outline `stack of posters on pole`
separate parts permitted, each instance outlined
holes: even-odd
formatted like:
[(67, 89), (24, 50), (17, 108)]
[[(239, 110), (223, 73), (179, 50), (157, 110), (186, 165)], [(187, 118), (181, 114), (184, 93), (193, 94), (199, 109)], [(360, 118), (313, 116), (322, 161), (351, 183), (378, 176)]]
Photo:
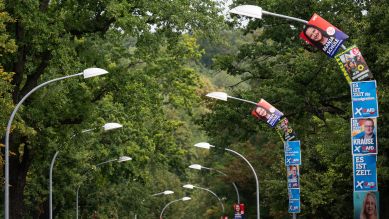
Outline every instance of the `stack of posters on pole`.
[(289, 202), (288, 213), (300, 213), (300, 174), (299, 167), (301, 164), (301, 152), (300, 141), (284, 141), (285, 160), (285, 164), (287, 168), (287, 186), (288, 190)]
[[(377, 173), (376, 166), (378, 149), (377, 136), (377, 119), (379, 115), (378, 110), (378, 106), (376, 84), (376, 80), (366, 81), (353, 81), (351, 84), (352, 109), (353, 117), (351, 120), (351, 146), (353, 158), (354, 202), (354, 218), (369, 218), (368, 215), (375, 215), (375, 218), (379, 218), (378, 213), (379, 206), (378, 197)], [(368, 75), (365, 79), (371, 79)]]

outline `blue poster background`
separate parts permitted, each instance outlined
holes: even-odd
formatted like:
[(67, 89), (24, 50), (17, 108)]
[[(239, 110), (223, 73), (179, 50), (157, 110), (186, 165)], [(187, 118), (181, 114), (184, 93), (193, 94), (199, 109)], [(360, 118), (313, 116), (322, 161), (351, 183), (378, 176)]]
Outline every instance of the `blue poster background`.
[(300, 189), (298, 188), (296, 189), (288, 189), (288, 192), (289, 200), (300, 200)]
[(376, 155), (355, 155), (353, 156), (354, 184), (354, 191), (377, 191), (378, 187), (377, 186), (376, 163)]
[(300, 141), (286, 141), (284, 145), (285, 155), (285, 163), (287, 166), (292, 165), (301, 165), (301, 156)]
[(291, 213), (300, 213), (300, 200), (289, 200), (289, 205), (288, 212)]
[(354, 203), (354, 219), (360, 219), (361, 213), (362, 208), (363, 210), (363, 204), (365, 198), (368, 193), (374, 201), (375, 199), (376, 205), (377, 219), (379, 219), (379, 212), (380, 208), (379, 203), (379, 192), (377, 191), (373, 192), (372, 191), (368, 192), (354, 192), (354, 197), (353, 195)]
[(351, 84), (351, 91), (353, 118), (377, 117), (379, 116), (378, 109), (378, 105), (376, 87), (376, 80), (371, 80), (373, 81), (353, 82)]

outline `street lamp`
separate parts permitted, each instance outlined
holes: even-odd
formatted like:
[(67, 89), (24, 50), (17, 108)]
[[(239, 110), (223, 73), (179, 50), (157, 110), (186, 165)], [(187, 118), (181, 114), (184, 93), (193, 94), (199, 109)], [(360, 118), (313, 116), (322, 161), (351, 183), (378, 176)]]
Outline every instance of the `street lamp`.
[(306, 24), (308, 23), (308, 21), (301, 19), (284, 15), (279, 14), (266, 11), (261, 8), (262, 7), (251, 5), (240, 5), (242, 6), (238, 6), (230, 10), (229, 12), (232, 13), (249, 17), (255, 18), (262, 19), (262, 15), (267, 15), (279, 17), (286, 19), (295, 21), (300, 22)]
[[(59, 149), (54, 155), (51, 162), (49, 174), (49, 209), (50, 213), (49, 218), (52, 219), (53, 217), (53, 207), (52, 200), (53, 202), (52, 193), (52, 175), (55, 162), (58, 154), (59, 154)], [(122, 126), (121, 124), (117, 123), (107, 123), (103, 126), (103, 130), (106, 131), (112, 130), (114, 129), (121, 128)], [(81, 131), (81, 133), (91, 132), (92, 131), (96, 129), (97, 128), (92, 128), (94, 129), (89, 129)], [(72, 139), (78, 134), (74, 134), (71, 138)]]
[(197, 188), (208, 192), (215, 196), (217, 198), (221, 205), (223, 214), (224, 216), (225, 210), (224, 206), (221, 200), (214, 192), (209, 189), (197, 186), (191, 185), (193, 184), (187, 184), (183, 186), (183, 188), (192, 189)]
[(227, 95), (227, 93), (223, 92), (212, 92), (210, 93), (209, 93), (205, 96), (212, 98), (221, 100), (226, 101), (228, 100), (228, 98), (234, 99), (245, 102), (256, 105), (258, 104), (252, 101), (246, 100), (239, 98)]
[[(109, 163), (113, 162), (117, 161), (115, 162), (121, 163), (123, 162), (132, 160), (132, 158), (127, 156), (121, 156), (121, 157), (114, 159), (109, 160), (96, 164), (95, 167), (96, 167)], [(79, 195), (79, 190), (81, 185), (79, 185), (76, 191), (76, 219), (78, 219), (78, 214), (79, 212), (78, 213), (79, 205), (78, 207)]]
[(152, 194), (151, 196), (167, 195), (171, 194), (175, 193), (173, 192), (175, 191), (168, 190), (158, 193)]
[(170, 205), (176, 202), (181, 201), (187, 201), (192, 199), (189, 197), (182, 197), (184, 198), (177, 199), (172, 201), (165, 205), (160, 214), (160, 219), (162, 219), (163, 214), (166, 208)]
[[(226, 148), (223, 149), (238, 156), (244, 160), (248, 165), (252, 171), (255, 177), (256, 183), (256, 188), (257, 214), (257, 219), (260, 219), (260, 212), (259, 193), (259, 182), (258, 177), (255, 170), (251, 164), (244, 156), (237, 152), (233, 150)], [(196, 147), (207, 149), (209, 149), (216, 146), (214, 146), (206, 142), (202, 142), (194, 145)]]
[[(189, 168), (198, 170), (205, 169), (212, 171), (213, 170), (224, 176), (226, 176), (228, 175), (223, 172), (219, 170), (212, 168), (205, 167), (201, 165), (197, 164), (193, 164), (189, 166)], [(232, 184), (236, 192), (237, 196), (237, 201), (239, 205), (240, 203), (240, 198), (238, 189), (235, 183), (233, 181)]]
[(74, 77), (83, 75), (85, 77), (83, 78), (88, 78), (105, 74), (109, 73), (106, 70), (98, 68), (88, 68), (83, 71), (83, 72), (54, 79), (50, 80), (39, 85), (35, 87), (24, 96), (15, 107), (9, 119), (6, 131), (5, 140), (5, 181), (4, 204), (4, 213), (5, 219), (9, 219), (9, 163), (9, 139), (12, 123), (15, 116), (19, 108), (26, 99), (34, 92), (40, 88), (45, 86), (53, 82), (54, 82)]

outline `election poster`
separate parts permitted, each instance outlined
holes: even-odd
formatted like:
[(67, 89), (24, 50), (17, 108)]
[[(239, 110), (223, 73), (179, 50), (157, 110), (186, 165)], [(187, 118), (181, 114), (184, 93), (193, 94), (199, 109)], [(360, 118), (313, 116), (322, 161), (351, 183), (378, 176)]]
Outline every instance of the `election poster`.
[(289, 205), (288, 212), (291, 213), (300, 213), (300, 200), (289, 200)]
[(351, 121), (351, 132), (352, 150), (352, 154), (377, 154), (378, 150), (377, 139), (377, 118), (352, 118)]
[(280, 134), (283, 141), (289, 141), (294, 139), (295, 137), (296, 139), (296, 135), (292, 128), (290, 127), (288, 119), (285, 117), (283, 117), (277, 125), (276, 128), (277, 132)]
[(292, 165), (301, 165), (301, 156), (300, 141), (287, 141), (284, 143), (285, 159), (285, 163), (287, 166)]
[(292, 189), (288, 189), (288, 192), (289, 200), (300, 200), (300, 189), (298, 188), (294, 188)]
[(300, 188), (299, 181), (299, 166), (297, 165), (290, 165), (292, 166), (287, 166), (287, 178), (288, 188)]
[(280, 119), (284, 114), (277, 109), (273, 106), (263, 99), (261, 99), (257, 104), (256, 108), (252, 110), (252, 112), (251, 114), (258, 119), (261, 120), (265, 121), (269, 126), (274, 127), (280, 120)]
[(380, 206), (379, 205), (379, 192), (377, 191), (369, 191), (367, 192), (354, 192), (353, 201), (354, 199), (354, 219), (375, 218), (379, 219)]
[(306, 25), (304, 29), (299, 36), (308, 43), (324, 52), (328, 56), (332, 58), (336, 53), (341, 46), (348, 37), (348, 36), (337, 28), (321, 17), (315, 13)]
[(346, 50), (339, 54), (335, 56), (335, 58), (341, 69), (346, 79), (349, 83), (357, 81), (365, 81), (373, 79), (373, 76), (366, 63), (360, 51), (356, 45), (353, 45), (353, 46), (346, 49)]
[(245, 210), (244, 209), (244, 204), (242, 203), (238, 204), (234, 204), (234, 219), (244, 219)]
[(376, 166), (376, 162), (377, 156), (375, 155), (354, 155), (353, 157), (354, 183), (354, 191), (376, 191), (378, 190), (377, 181)]
[(376, 86), (376, 82), (377, 81), (373, 80), (372, 81), (356, 82), (352, 82), (351, 85), (351, 91), (353, 118), (374, 117), (378, 117), (379, 115), (378, 110), (378, 106)]

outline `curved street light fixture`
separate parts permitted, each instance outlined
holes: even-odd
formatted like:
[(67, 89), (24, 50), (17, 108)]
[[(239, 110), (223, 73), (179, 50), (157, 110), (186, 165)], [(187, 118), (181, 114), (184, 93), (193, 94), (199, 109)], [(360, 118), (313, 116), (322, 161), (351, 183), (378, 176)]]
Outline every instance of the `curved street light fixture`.
[(33, 93), (37, 90), (45, 86), (54, 82), (82, 75), (84, 78), (88, 78), (101, 75), (109, 73), (106, 70), (98, 68), (87, 68), (83, 72), (54, 79), (50, 80), (39, 85), (35, 87), (24, 96), (18, 103), (15, 107), (9, 119), (7, 126), (5, 138), (5, 154), (4, 152), (5, 160), (5, 181), (4, 204), (4, 215), (5, 219), (9, 219), (9, 186), (10, 181), (9, 174), (9, 138), (11, 130), (12, 123), (15, 116), (18, 110), (25, 100)]
[[(115, 161), (119, 163), (121, 163), (123, 162), (132, 160), (132, 158), (128, 156), (121, 156), (121, 157), (114, 159), (109, 160), (96, 164), (95, 167), (97, 167), (108, 163), (115, 162)], [(77, 188), (76, 193), (76, 219), (78, 219), (79, 212), (78, 211), (79, 207), (78, 203), (79, 199), (79, 190), (81, 185), (80, 184)]]
[[(53, 199), (52, 194), (53, 196), (52, 185), (52, 178), (53, 170), (55, 163), (57, 157), (59, 153), (59, 150), (57, 150), (52, 159), (49, 172), (49, 209), (50, 213), (49, 218), (52, 219), (53, 217)], [(107, 123), (103, 126), (103, 130), (106, 131), (107, 131), (120, 128), (123, 127), (121, 124), (117, 123)], [(92, 129), (82, 130), (81, 133), (91, 132), (92, 131), (96, 129), (95, 127), (94, 129)], [(76, 134), (75, 134), (70, 138), (72, 139), (76, 136), (78, 135)]]
[[(252, 171), (254, 175), (256, 182), (256, 188), (257, 214), (257, 219), (260, 219), (260, 212), (259, 193), (259, 182), (258, 177), (255, 170), (251, 164), (244, 156), (237, 152), (233, 150), (226, 148), (223, 149), (238, 156), (244, 160), (248, 165)], [(196, 147), (207, 149), (209, 149), (216, 146), (214, 146), (206, 142), (202, 142), (194, 145)]]
[[(197, 164), (193, 164), (189, 166), (189, 168), (198, 170), (205, 169), (212, 171), (213, 170), (220, 174), (224, 176), (226, 176), (228, 175), (223, 172), (217, 169), (205, 167), (201, 165)], [(237, 201), (239, 205), (240, 203), (240, 198), (238, 189), (235, 183), (236, 182), (232, 182), (232, 184), (236, 192), (237, 196)]]
[(223, 214), (225, 213), (225, 209), (223, 204), (220, 198), (218, 198), (220, 197), (215, 194), (217, 193), (215, 193), (209, 189), (197, 186), (195, 186), (191, 184), (187, 184), (183, 186), (183, 188), (192, 189), (197, 188), (208, 192), (215, 196), (217, 198), (221, 205)]
[(189, 197), (182, 197), (184, 198), (177, 199), (172, 201), (165, 205), (160, 214), (160, 219), (163, 219), (163, 217), (162, 217), (165, 210), (168, 206), (176, 202), (181, 201), (187, 201), (192, 199)]
[(158, 193), (152, 194), (151, 196), (167, 195), (174, 194), (174, 191), (168, 190)]

